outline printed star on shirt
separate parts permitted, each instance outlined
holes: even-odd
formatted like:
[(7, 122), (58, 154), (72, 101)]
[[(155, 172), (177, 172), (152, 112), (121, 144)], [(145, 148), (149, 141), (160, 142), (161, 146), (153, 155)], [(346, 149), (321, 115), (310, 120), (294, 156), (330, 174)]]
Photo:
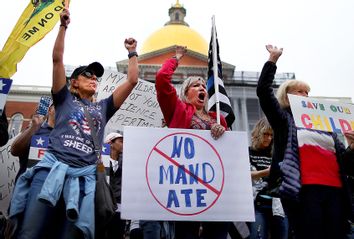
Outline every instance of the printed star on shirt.
[(37, 144), (38, 145), (42, 145), (43, 146), (44, 141), (41, 137), (37, 139), (36, 138)]
[(102, 148), (102, 152), (106, 152), (106, 148), (107, 149), (103, 144)]
[(3, 91), (3, 88), (6, 84), (3, 83), (3, 80), (0, 80), (0, 91)]

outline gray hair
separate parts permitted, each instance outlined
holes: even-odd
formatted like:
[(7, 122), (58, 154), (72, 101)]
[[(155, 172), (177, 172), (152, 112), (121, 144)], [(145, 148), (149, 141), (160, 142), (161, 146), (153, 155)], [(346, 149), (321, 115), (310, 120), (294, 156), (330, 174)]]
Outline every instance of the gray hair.
[[(186, 103), (190, 103), (188, 100), (186, 95), (189, 88), (193, 83), (197, 81), (202, 81), (203, 83), (207, 83), (206, 82), (202, 77), (198, 76), (190, 76), (183, 82), (181, 88), (180, 87), (179, 97), (181, 100), (182, 101)], [(204, 108), (207, 113), (208, 111), (208, 103), (209, 95), (206, 99), (205, 107)]]
[(281, 84), (278, 89), (276, 94), (276, 98), (277, 98), (281, 108), (288, 108), (290, 105), (287, 95), (287, 94), (292, 88), (297, 87), (303, 86), (307, 89), (308, 93), (310, 91), (310, 87), (306, 82), (298, 80), (287, 80)]

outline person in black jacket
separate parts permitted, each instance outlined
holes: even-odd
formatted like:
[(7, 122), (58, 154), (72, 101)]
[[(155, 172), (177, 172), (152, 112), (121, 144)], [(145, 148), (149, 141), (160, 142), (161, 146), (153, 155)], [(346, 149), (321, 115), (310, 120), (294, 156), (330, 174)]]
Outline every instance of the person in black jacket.
[(8, 130), (8, 123), (5, 111), (5, 109), (4, 109), (0, 117), (0, 146), (4, 146), (8, 141), (9, 137)]
[(269, 186), (281, 196), (285, 211), (288, 216), (290, 225), (295, 233), (295, 237), (299, 239), (346, 238), (347, 229), (349, 229), (347, 222), (351, 215), (351, 207), (350, 196), (347, 192), (347, 185), (346, 174), (353, 170), (345, 167), (353, 162), (354, 158), (349, 155), (354, 149), (354, 141), (353, 132), (344, 133), (349, 146), (346, 151), (344, 146), (335, 133), (319, 131), (301, 128), (297, 128), (293, 119), (287, 93), (307, 97), (310, 89), (307, 83), (296, 80), (285, 81), (279, 88), (275, 97), (272, 86), (276, 70), (276, 63), (284, 50), (271, 45), (266, 46), (269, 53), (269, 59), (263, 67), (257, 86), (257, 94), (261, 107), (273, 129), (274, 135), (274, 149), (270, 174)]

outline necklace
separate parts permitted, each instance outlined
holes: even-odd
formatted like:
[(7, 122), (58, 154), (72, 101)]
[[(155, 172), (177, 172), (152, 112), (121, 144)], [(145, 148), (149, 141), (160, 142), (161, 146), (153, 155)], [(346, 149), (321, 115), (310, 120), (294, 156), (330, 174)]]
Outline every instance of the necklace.
[(195, 111), (195, 115), (199, 118), (206, 121), (210, 121), (210, 116), (204, 111)]

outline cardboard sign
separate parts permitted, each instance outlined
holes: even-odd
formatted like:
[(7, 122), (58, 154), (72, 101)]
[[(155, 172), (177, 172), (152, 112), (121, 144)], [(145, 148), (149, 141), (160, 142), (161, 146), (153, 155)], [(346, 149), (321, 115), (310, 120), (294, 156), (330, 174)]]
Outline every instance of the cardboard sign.
[(6, 145), (0, 148), (0, 210), (3, 214), (7, 215), (7, 211), (11, 197), (14, 185), (15, 185), (15, 179), (17, 174), (19, 170), (19, 158), (10, 154), (11, 145), (15, 138), (11, 138)]
[(305, 97), (294, 95), (288, 94), (290, 105), (296, 126), (302, 128), (318, 130), (331, 132), (342, 133), (354, 130), (354, 105), (340, 102), (314, 98), (309, 97)]
[[(105, 129), (105, 135), (116, 130), (123, 130), (123, 126), (161, 127), (163, 118), (156, 96), (156, 92), (154, 84), (140, 79), (138, 83), (113, 117), (108, 122)], [(97, 100), (105, 98), (111, 95), (116, 88), (118, 86), (127, 79), (127, 75), (111, 70), (105, 69), (104, 75), (100, 78), (97, 93)]]
[(211, 138), (210, 131), (204, 130), (171, 129), (132, 127), (125, 127), (124, 149), (123, 156), (122, 217), (129, 219), (138, 218), (142, 220), (176, 220), (209, 221), (254, 221), (254, 212), (248, 150), (247, 132), (226, 132), (218, 141)]

